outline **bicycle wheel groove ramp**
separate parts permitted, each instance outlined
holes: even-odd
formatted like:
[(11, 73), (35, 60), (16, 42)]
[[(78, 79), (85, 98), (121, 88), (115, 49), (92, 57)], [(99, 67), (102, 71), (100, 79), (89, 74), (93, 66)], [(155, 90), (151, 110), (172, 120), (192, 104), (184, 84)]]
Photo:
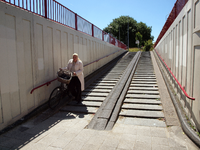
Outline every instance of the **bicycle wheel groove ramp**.
[(101, 75), (91, 84), (82, 92), (82, 104), (76, 104), (73, 102), (72, 102), (65, 106), (60, 109), (60, 111), (65, 111), (75, 113), (91, 114), (95, 114), (104, 101), (108, 96), (115, 86), (121, 77), (124, 71), (127, 67), (131, 60), (132, 60), (136, 53), (128, 53), (112, 68), (111, 68), (105, 73)]
[(164, 116), (163, 109), (161, 104), (160, 97), (158, 89), (157, 81), (155, 76), (150, 54), (149, 52), (143, 52), (140, 59), (134, 75), (132, 79), (131, 83), (126, 95), (119, 114), (118, 123), (137, 125), (165, 127), (166, 125), (164, 121)]

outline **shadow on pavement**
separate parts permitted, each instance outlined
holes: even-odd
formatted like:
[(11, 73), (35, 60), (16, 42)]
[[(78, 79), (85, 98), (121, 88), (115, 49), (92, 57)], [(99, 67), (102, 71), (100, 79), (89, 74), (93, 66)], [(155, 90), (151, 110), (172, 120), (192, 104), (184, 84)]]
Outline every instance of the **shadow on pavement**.
[[(39, 115), (36, 117), (31, 119), (24, 123), (1, 135), (0, 136), (0, 150), (15, 149), (20, 149), (26, 146), (31, 142), (35, 143), (39, 142), (46, 136), (53, 137), (54, 134), (63, 134), (61, 133), (65, 131), (65, 132), (71, 128), (75, 128), (79, 121), (80, 121), (79, 118), (84, 118), (87, 113), (87, 109), (85, 105), (82, 104), (80, 105), (69, 106), (65, 104), (63, 107), (58, 110), (53, 110), (49, 109), (43, 112)], [(68, 107), (73, 108), (72, 111), (68, 110), (70, 111), (65, 110), (65, 107)], [(84, 111), (84, 113), (80, 112)]]

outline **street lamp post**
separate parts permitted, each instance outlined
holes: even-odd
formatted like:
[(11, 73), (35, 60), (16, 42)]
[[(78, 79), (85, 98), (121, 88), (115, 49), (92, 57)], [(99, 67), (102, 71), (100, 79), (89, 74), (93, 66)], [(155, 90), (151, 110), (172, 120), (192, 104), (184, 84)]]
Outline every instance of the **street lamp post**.
[(119, 42), (120, 40), (120, 25), (119, 27)]
[(127, 37), (128, 41), (127, 40), (128, 48), (128, 52), (129, 50), (129, 16), (127, 16), (128, 20), (128, 27), (127, 31), (128, 29), (127, 33)]

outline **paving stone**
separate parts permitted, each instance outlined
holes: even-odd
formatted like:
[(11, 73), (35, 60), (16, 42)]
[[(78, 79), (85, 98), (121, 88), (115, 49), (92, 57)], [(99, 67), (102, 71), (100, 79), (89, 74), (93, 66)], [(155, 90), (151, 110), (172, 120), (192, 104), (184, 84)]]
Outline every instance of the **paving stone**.
[(152, 150), (170, 150), (172, 149), (168, 146), (160, 145), (152, 145)]
[(116, 148), (114, 147), (109, 146), (105, 145), (101, 145), (99, 149), (100, 150), (116, 150)]
[(169, 146), (168, 138), (158, 137), (152, 137), (152, 144), (155, 145), (160, 145)]
[[(162, 128), (158, 127), (160, 128), (156, 127), (151, 127), (151, 136), (153, 137), (157, 137), (168, 138), (168, 136), (167, 132), (168, 132), (166, 128)], [(163, 122), (163, 121), (158, 120), (158, 121)], [(165, 126), (167, 125), (163, 126), (163, 127), (167, 127)]]
[(120, 139), (115, 137), (114, 135), (112, 138), (108, 137), (105, 139), (102, 145), (102, 146), (106, 146), (110, 147), (117, 148), (118, 145), (120, 141)]
[(0, 148), (2, 146), (3, 147), (10, 148), (8, 149), (13, 148), (14, 149), (19, 147), (19, 146), (24, 144), (25, 142), (26, 141), (15, 139), (16, 138), (2, 137), (0, 139)]
[(121, 139), (117, 148), (119, 149), (123, 149), (121, 150), (125, 149), (130, 150), (134, 150), (134, 147), (135, 141), (131, 140), (127, 140), (123, 138), (122, 141)]
[(90, 138), (86, 143), (87, 144), (93, 144), (99, 147), (100, 147), (100, 146), (104, 141), (106, 137), (106, 135), (102, 135), (97, 133), (93, 136), (91, 137)]
[(79, 150), (83, 147), (84, 143), (83, 141), (77, 141), (73, 140), (65, 146), (66, 147), (62, 149), (64, 150)]
[(147, 136), (137, 136), (137, 138), (134, 146), (134, 150), (151, 150), (151, 137)]
[(80, 149), (83, 150), (99, 150), (100, 145), (98, 146), (99, 145), (89, 144), (84, 144), (82, 148)]
[[(124, 130), (123, 128), (124, 132), (123, 134), (126, 134), (133, 135), (134, 139), (136, 139), (137, 131), (138, 126), (133, 125), (131, 124), (127, 124), (123, 123), (124, 126), (125, 124)], [(125, 118), (125, 117), (124, 116), (124, 118)]]

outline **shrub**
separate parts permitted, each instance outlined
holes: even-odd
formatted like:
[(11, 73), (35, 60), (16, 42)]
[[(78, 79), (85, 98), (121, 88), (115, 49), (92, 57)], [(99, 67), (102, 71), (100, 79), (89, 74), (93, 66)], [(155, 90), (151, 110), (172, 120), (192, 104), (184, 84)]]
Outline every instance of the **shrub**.
[(147, 40), (149, 41), (145, 41), (144, 45), (144, 49), (145, 51), (149, 51), (153, 49), (153, 45), (152, 40)]

